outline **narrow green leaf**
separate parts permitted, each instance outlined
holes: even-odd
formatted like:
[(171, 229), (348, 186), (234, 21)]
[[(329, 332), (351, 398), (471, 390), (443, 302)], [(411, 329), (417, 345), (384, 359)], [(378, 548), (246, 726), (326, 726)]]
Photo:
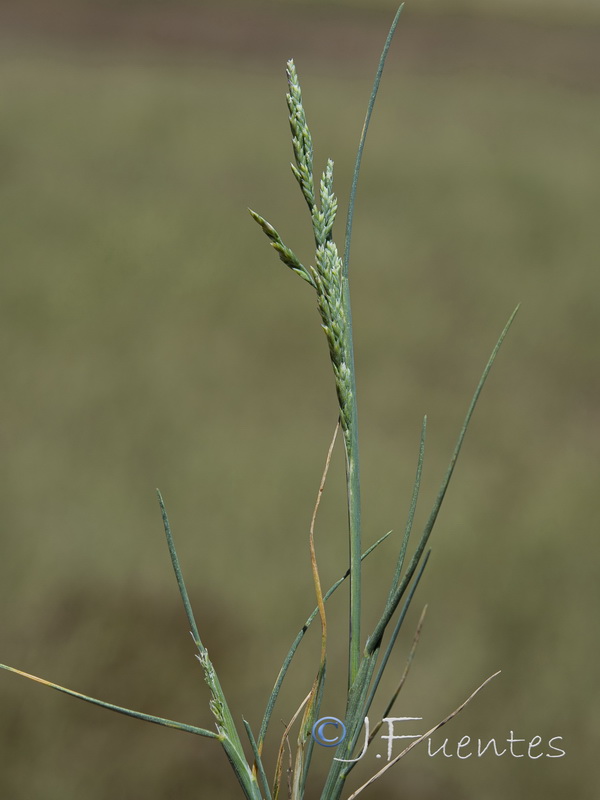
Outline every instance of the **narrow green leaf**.
[(189, 598), (178, 559), (170, 526), (164, 502), (160, 492), (157, 488), (157, 493), (161, 511), (164, 529), (173, 568), (181, 597), (194, 641), (198, 649), (202, 653), (206, 652), (201, 640)]
[(422, 425), (417, 468), (409, 512), (398, 559), (388, 598), (388, 603), (392, 599), (399, 582), (413, 525), (420, 489), (424, 457), (426, 430), (427, 418), (425, 415)]
[[(211, 694), (210, 708), (218, 724), (219, 732), (226, 734), (221, 739), (223, 745), (240, 781), (246, 780), (246, 773), (250, 773), (245, 757), (240, 738), (216, 672), (206, 649), (201, 640), (181, 570), (164, 502), (161, 493), (157, 490), (165, 534), (173, 568), (188, 621), (190, 625), (193, 638), (199, 652), (197, 656), (203, 669), (205, 679)], [(247, 785), (243, 784), (245, 790), (249, 790)]]
[(243, 718), (243, 723), (245, 727), (247, 735), (251, 745), (257, 771), (266, 800), (272, 800), (271, 794), (268, 781), (257, 743), (249, 723)]
[(199, 735), (209, 738), (214, 738), (222, 741), (222, 737), (215, 732), (183, 723), (143, 713), (97, 699), (83, 694), (4, 664), (0, 664), (1, 668), (81, 700), (128, 716), (163, 726)]
[(348, 273), (355, 204), (357, 188), (365, 143), (370, 122), (387, 57), (404, 5), (402, 2), (397, 11), (389, 31), (380, 59), (373, 86), (359, 143), (355, 164), (351, 188), (347, 217), (344, 258), (343, 257), (344, 267), (343, 273), (346, 278)]
[(364, 711), (365, 715), (368, 714), (392, 652), (394, 648), (403, 623), (430, 556), (431, 551), (428, 551), (421, 565), (400, 612), (399, 616), (378, 668), (371, 687)]
[(511, 315), (492, 351), (472, 398), (444, 478), (424, 529), (416, 550), (403, 578), (366, 645), (367, 652), (372, 652), (378, 647), (386, 627), (411, 579), (416, 570), (436, 521), (456, 465), (468, 427), (482, 390), (501, 346), (516, 316), (519, 306), (517, 306)]

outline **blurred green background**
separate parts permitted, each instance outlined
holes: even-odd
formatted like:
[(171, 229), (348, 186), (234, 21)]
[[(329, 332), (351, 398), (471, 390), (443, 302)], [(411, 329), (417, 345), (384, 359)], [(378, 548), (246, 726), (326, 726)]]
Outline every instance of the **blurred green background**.
[[(306, 261), (312, 248), (305, 207), (291, 175), (283, 66), (292, 55), (300, 72), (319, 167), (332, 155), (343, 209), (373, 72), (395, 5), (388, 0), (344, 2), (33, 2), (0, 4), (0, 237), (1, 247), (0, 554), (0, 661), (112, 702), (210, 727), (207, 698), (168, 561), (154, 488), (162, 488), (201, 630), (238, 719), (243, 713), (255, 727), (284, 653), (314, 603), (307, 546), (308, 524), (336, 412), (330, 369), (312, 292), (279, 263), (245, 208), (263, 213)], [(598, 233), (600, 202), (600, 9), (595, 1), (414, 0), (406, 7), (384, 79), (365, 157), (357, 209), (352, 272), (361, 423), (366, 544), (393, 527), (396, 534), (365, 567), (365, 625), (372, 625), (381, 606), (409, 502), (422, 414), (430, 416), (420, 523), (435, 494), (475, 383), (502, 326), (518, 301), (522, 307), (482, 397), (433, 541), (433, 554), (390, 677), (390, 689), (401, 673), (420, 607), (430, 604), (420, 646), (397, 715), (424, 717), (415, 732), (431, 727), (497, 668), (500, 675), (433, 743), (462, 738), (563, 737), (564, 758), (430, 758), (418, 748), (364, 797), (469, 800), (597, 798), (600, 785), (596, 754), (600, 744), (598, 511), (600, 283)], [(225, 758), (215, 743), (115, 716), (4, 673), (0, 677), (0, 797), (7, 800), (239, 797)], [(338, 451), (316, 536), (323, 583), (330, 585), (346, 567), (342, 456)], [(316, 634), (308, 639), (273, 722), (274, 741), (313, 681), (319, 642)], [(331, 684), (344, 685), (346, 601), (342, 591), (330, 609)], [(334, 687), (325, 699), (323, 713), (343, 716), (341, 697)], [(369, 755), (355, 772), (366, 779), (381, 763)], [(322, 750), (315, 760), (323, 771), (331, 754)]]

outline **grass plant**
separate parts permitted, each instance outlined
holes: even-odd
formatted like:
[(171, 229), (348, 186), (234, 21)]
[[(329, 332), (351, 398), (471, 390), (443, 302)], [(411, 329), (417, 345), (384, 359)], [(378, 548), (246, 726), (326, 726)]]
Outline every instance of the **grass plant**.
[[(333, 370), (339, 415), (319, 488), (309, 532), (311, 565), (317, 606), (299, 630), (275, 680), (258, 732), (231, 710), (213, 664), (199, 633), (176, 550), (166, 509), (160, 491), (158, 497), (171, 562), (199, 661), (208, 687), (215, 731), (144, 713), (96, 699), (6, 665), (0, 667), (87, 702), (149, 722), (218, 741), (223, 748), (244, 796), (250, 800), (276, 800), (286, 795), (293, 800), (305, 797), (315, 746), (314, 725), (318, 722), (327, 678), (327, 655), (328, 631), (326, 601), (349, 578), (349, 619), (347, 688), (344, 722), (346, 733), (337, 747), (321, 792), (321, 800), (339, 800), (355, 764), (356, 747), (381, 686), (381, 682), (429, 558), (428, 543), (449, 486), (473, 412), (500, 347), (516, 314), (514, 310), (494, 347), (473, 394), (446, 471), (410, 559), (409, 548), (419, 498), (424, 461), (427, 419), (423, 419), (412, 498), (387, 594), (381, 598), (381, 615), (367, 637), (363, 635), (361, 621), (364, 592), (361, 577), (361, 563), (391, 535), (387, 534), (364, 549), (362, 530), (358, 414), (350, 288), (350, 257), (356, 195), (365, 142), (387, 56), (403, 8), (399, 7), (393, 21), (380, 59), (358, 147), (349, 200), (343, 248), (338, 247), (332, 235), (339, 205), (333, 188), (334, 164), (329, 158), (319, 179), (315, 176), (312, 139), (305, 110), (300, 82), (293, 59), (287, 62), (287, 99), (294, 157), (292, 171), (308, 208), (315, 247), (313, 263), (306, 266), (284, 241), (274, 226), (254, 210), (250, 212), (269, 240), (282, 262), (314, 290)], [(322, 590), (315, 545), (315, 522), (339, 429), (345, 455), (349, 567), (327, 591)], [(263, 758), (274, 709), (291, 663), (308, 628), (318, 617), (321, 627), (321, 651), (312, 684), (281, 737), (272, 779)], [(486, 679), (467, 699), (349, 795), (348, 800), (357, 797), (426, 737), (451, 720), (497, 673)], [(421, 618), (404, 675), (379, 718), (387, 717), (404, 684), (422, 626)], [(284, 780), (284, 762), (294, 728), (296, 732), (296, 750), (291, 771)], [(369, 735), (369, 744), (380, 725), (379, 721)]]

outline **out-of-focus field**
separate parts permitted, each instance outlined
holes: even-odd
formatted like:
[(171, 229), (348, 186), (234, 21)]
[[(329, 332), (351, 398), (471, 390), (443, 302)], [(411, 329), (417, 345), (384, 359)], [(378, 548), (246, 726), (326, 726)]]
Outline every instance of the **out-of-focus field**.
[[(583, 18), (596, 19), (600, 18), (600, 10), (595, 0), (572, 0), (568, 3), (557, 0), (505, 0), (501, 3), (490, 0), (408, 0), (405, 4), (408, 12), (421, 12), (439, 14), (465, 14), (500, 16), (510, 16), (523, 19), (546, 19), (579, 20)], [(320, 6), (343, 6), (367, 9), (383, 9), (393, 11), (399, 6), (394, 0), (316, 0), (299, 0), (293, 5)], [(273, 0), (274, 4), (283, 5), (287, 0)]]
[[(559, 0), (506, 0), (502, 3), (498, 3), (493, 0), (409, 0), (405, 3), (407, 11), (459, 14), (489, 15), (496, 16), (508, 15), (519, 18), (542, 19), (554, 19), (559, 18), (577, 20), (584, 18), (597, 18), (600, 14), (597, 3), (592, 0), (573, 0), (567, 4)], [(373, 8), (395, 10), (398, 4), (393, 0), (341, 0), (332, 0), (328, 3), (317, 0), (305, 0), (305, 4), (319, 6), (332, 5), (353, 6), (361, 8)]]
[[(83, 32), (80, 38), (20, 23), (4, 29), (0, 59), (0, 360), (3, 378), (0, 399), (0, 661), (115, 703), (210, 727), (209, 702), (170, 571), (154, 489), (158, 485), (166, 500), (200, 626), (238, 720), (242, 714), (255, 726), (286, 649), (314, 603), (307, 543), (309, 519), (336, 411), (325, 342), (310, 289), (282, 266), (245, 210), (250, 205), (268, 218), (306, 261), (312, 256), (306, 211), (288, 166), (291, 157), (280, 52), (287, 53), (285, 17), (247, 2), (243, 12), (272, 46), (257, 52), (234, 7), (224, 6), (221, 44), (178, 50)], [(416, 732), (432, 726), (497, 668), (503, 672), (434, 742), (472, 738), (540, 738), (563, 737), (564, 758), (432, 757), (418, 748), (366, 797), (461, 800), (596, 799), (600, 783), (595, 753), (600, 745), (598, 503), (600, 356), (600, 287), (598, 217), (600, 206), (600, 101), (598, 60), (578, 60), (600, 31), (583, 23), (594, 2), (541, 3), (519, 3), (540, 21), (505, 30), (503, 55), (480, 44), (496, 27), (468, 18), (452, 59), (456, 19), (406, 12), (376, 108), (359, 193), (352, 268), (364, 479), (365, 543), (393, 528), (396, 533), (365, 568), (366, 626), (372, 625), (382, 602), (409, 504), (422, 415), (428, 413), (429, 431), (419, 525), (434, 497), (475, 384), (501, 328), (517, 303), (521, 309), (486, 387), (432, 542), (434, 552), (408, 624), (412, 632), (423, 603), (430, 605), (416, 661), (396, 714), (424, 717)], [(2, 672), (0, 679), (0, 797), (12, 800), (239, 797), (239, 791), (217, 744), (109, 714)], [(303, 22), (329, 28), (304, 49), (291, 29), (319, 166), (334, 157), (341, 207), (345, 209), (354, 153), (379, 49), (358, 36), (373, 29), (372, 19), (345, 4), (315, 3), (303, 11)], [(316, 536), (322, 580), (327, 586), (346, 569), (342, 456), (338, 451)], [(310, 637), (273, 724), (275, 740), (310, 686), (318, 658), (318, 636)], [(330, 607), (331, 684), (344, 685), (345, 602), (342, 594)], [(547, 28), (545, 12), (568, 7), (570, 24)], [(344, 716), (336, 688), (324, 699), (324, 714)], [(424, 42), (442, 42), (445, 60), (414, 45), (425, 30)], [(411, 641), (408, 634), (392, 671), (399, 677)], [(366, 777), (382, 764), (369, 755), (357, 771)], [(483, 1), (451, 6), (456, 12), (493, 8)], [(332, 753), (322, 750), (316, 760), (324, 770)]]

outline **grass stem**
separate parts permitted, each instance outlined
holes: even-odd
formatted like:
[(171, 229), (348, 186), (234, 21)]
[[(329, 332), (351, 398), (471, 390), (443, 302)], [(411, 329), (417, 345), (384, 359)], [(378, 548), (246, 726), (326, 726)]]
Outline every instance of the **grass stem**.
[(352, 318), (349, 278), (349, 264), (356, 195), (363, 153), (370, 121), (375, 103), (389, 49), (403, 8), (403, 3), (397, 11), (389, 31), (379, 62), (359, 142), (353, 175), (347, 216), (345, 242), (342, 264), (342, 306), (346, 324), (346, 362), (349, 373), (348, 381), (350, 394), (349, 413), (349, 424), (346, 439), (346, 470), (349, 535), (350, 574), (350, 623), (349, 646), (349, 689), (357, 678), (361, 656), (361, 604), (362, 600), (361, 585), (361, 503), (357, 397)]

